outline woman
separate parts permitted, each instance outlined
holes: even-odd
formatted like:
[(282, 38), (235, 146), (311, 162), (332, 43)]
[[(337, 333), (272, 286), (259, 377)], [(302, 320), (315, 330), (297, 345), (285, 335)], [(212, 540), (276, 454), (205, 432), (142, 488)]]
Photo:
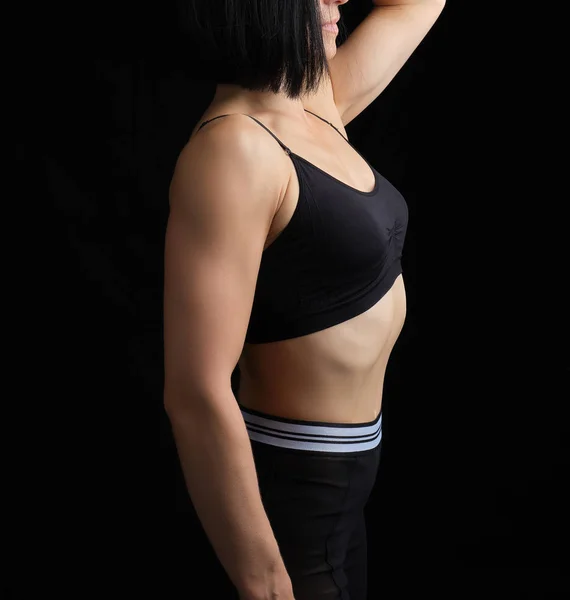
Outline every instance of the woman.
[[(190, 30), (217, 86), (215, 96), (180, 154), (170, 187), (170, 215), (166, 234), (164, 307), (165, 379), (164, 398), (192, 502), (217, 555), (242, 599), (365, 600), (367, 568), (364, 508), (375, 481), (381, 453), (382, 389), (389, 356), (404, 323), (406, 304), (401, 262), (408, 215), (404, 198), (348, 141), (345, 126), (381, 93), (427, 33), (444, 7), (442, 0), (379, 1), (342, 46), (337, 47), (338, 21), (343, 0), (206, 0), (191, 3)], [(230, 380), (237, 363), (241, 372), (236, 403)]]

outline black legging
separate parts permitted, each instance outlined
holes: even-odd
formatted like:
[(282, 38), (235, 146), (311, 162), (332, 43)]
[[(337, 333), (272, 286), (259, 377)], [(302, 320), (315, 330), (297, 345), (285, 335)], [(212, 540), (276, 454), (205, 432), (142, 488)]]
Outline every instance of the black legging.
[(367, 600), (367, 541), (364, 508), (375, 483), (381, 454), (381, 415), (373, 422), (355, 425), (291, 421), (248, 410), (242, 408), (252, 446), (262, 499), (293, 586), (295, 600)]

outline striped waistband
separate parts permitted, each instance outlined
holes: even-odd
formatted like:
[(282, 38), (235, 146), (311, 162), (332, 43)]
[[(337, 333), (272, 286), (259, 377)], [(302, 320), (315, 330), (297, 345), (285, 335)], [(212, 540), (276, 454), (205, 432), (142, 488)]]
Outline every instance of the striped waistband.
[(341, 453), (366, 451), (375, 448), (380, 443), (382, 436), (382, 413), (373, 421), (365, 423), (334, 423), (296, 420), (279, 417), (240, 407), (250, 439), (275, 446), (294, 449), (316, 451)]

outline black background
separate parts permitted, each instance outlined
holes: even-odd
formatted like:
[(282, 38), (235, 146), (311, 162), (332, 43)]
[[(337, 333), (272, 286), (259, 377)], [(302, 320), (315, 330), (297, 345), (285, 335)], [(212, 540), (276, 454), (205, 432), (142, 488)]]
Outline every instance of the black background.
[[(64, 597), (153, 595), (162, 598), (233, 598), (232, 588), (206, 540), (186, 493), (162, 401), (162, 254), (168, 202), (168, 185), (176, 158), (215, 90), (192, 79), (192, 53), (186, 55), (170, 3), (147, 9), (101, 5), (37, 14), (25, 40), (32, 53), (15, 70), (18, 171), (13, 203), (21, 214), (6, 223), (6, 238), (16, 240), (7, 256), (17, 275), (11, 293), (21, 318), (6, 313), (8, 330), (15, 332), (12, 354), (18, 367), (8, 373), (17, 412), (7, 430), (15, 475), (11, 493), (15, 508), (7, 527), (14, 536), (7, 584), (13, 598), (32, 597), (32, 587)], [(378, 480), (368, 508), (371, 598), (398, 598), (430, 593), (455, 597), (539, 598), (568, 589), (562, 578), (568, 563), (568, 464), (567, 389), (554, 382), (567, 371), (563, 350), (548, 336), (548, 321), (550, 285), (541, 276), (540, 262), (549, 252), (537, 230), (546, 225), (527, 171), (507, 164), (526, 139), (510, 119), (508, 96), (499, 91), (507, 76), (502, 68), (482, 68), (483, 50), (466, 42), (475, 14), (450, 1), (440, 19), (398, 75), (375, 102), (346, 127), (352, 143), (407, 198), (410, 220), (403, 264), (408, 296), (408, 318), (389, 365), (384, 393), (383, 454)], [(340, 8), (350, 31), (365, 16), (370, 4), (354, 0)], [(523, 207), (532, 207), (531, 227), (522, 222)]]

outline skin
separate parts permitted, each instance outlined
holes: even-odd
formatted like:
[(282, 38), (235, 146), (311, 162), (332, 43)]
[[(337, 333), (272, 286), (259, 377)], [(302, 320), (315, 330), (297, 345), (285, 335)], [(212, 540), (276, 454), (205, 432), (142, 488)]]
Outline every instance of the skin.
[[(363, 158), (332, 127), (303, 110), (308, 109), (334, 124), (340, 132), (380, 94), (423, 38), (440, 13), (445, 0), (373, 0), (376, 5), (337, 51), (334, 33), (323, 31), (332, 81), (325, 80), (316, 94), (293, 101), (282, 95), (251, 93), (234, 86), (220, 86), (178, 159), (169, 190), (170, 210), (165, 241), (164, 316), (165, 362), (164, 405), (169, 416), (187, 486), (196, 511), (219, 558), (243, 600), (293, 599), (292, 584), (262, 502), (251, 442), (229, 379), (239, 359), (242, 374), (238, 400), (244, 406), (270, 414), (304, 420), (355, 423), (374, 420), (381, 408), (385, 369), (405, 319), (406, 305), (402, 277), (398, 278), (389, 292), (371, 309), (348, 321), (310, 335), (271, 344), (250, 345), (243, 343), (262, 250), (272, 244), (291, 218), (299, 199), (299, 184), (293, 162), (271, 135), (246, 115), (255, 116), (296, 153), (341, 182), (365, 192), (373, 187), (373, 174)], [(339, 16), (340, 0), (319, 0), (323, 23)], [(234, 116), (216, 120), (197, 132), (202, 122), (227, 113)]]
[[(406, 313), (406, 296), (403, 278), (401, 274), (391, 288), (376, 305), (354, 318), (319, 332), (293, 339), (263, 344), (245, 344), (239, 362), (241, 374), (238, 401), (242, 406), (274, 415), (295, 419), (345, 423), (362, 423), (374, 420), (381, 411), (384, 380), (389, 358), (404, 324)], [(213, 99), (200, 119), (188, 143), (196, 143), (195, 135), (200, 123), (219, 115), (233, 113), (249, 114), (257, 118), (294, 152), (341, 181), (361, 191), (371, 191), (374, 181), (373, 174), (363, 158), (330, 126), (304, 110), (310, 110), (335, 125), (344, 137), (348, 138), (335, 102), (331, 82), (327, 78), (315, 94), (294, 101), (281, 94), (248, 91), (233, 85), (218, 85)], [(267, 133), (267, 150), (275, 153), (275, 176), (282, 177), (281, 196), (265, 246), (269, 246), (289, 222), (299, 198), (299, 184), (293, 163), (271, 136)], [(349, 0), (320, 0), (322, 23), (339, 17), (339, 6)], [(336, 34), (323, 30), (327, 59), (331, 60), (336, 54)]]

